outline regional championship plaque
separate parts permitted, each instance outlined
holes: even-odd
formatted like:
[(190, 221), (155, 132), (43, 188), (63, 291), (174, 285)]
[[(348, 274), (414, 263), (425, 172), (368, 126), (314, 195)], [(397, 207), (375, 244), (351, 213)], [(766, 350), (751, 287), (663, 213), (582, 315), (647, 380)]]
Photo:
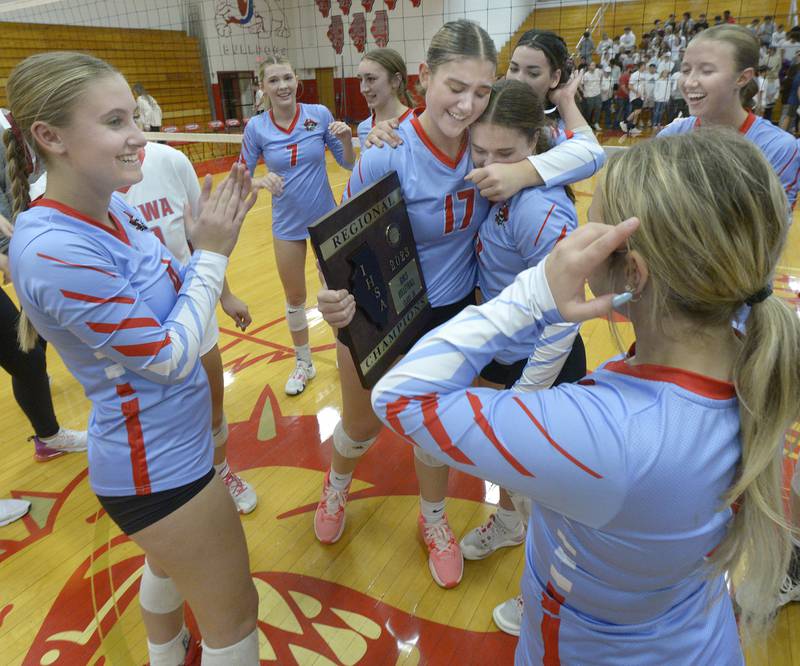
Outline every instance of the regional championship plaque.
[(309, 227), (311, 243), (329, 289), (346, 289), (354, 296), (357, 306), (354, 318), (348, 326), (339, 330), (339, 339), (350, 348), (363, 388), (372, 388), (397, 357), (407, 352), (429, 319), (431, 311), (410, 222), (408, 218), (396, 171), (387, 175)]

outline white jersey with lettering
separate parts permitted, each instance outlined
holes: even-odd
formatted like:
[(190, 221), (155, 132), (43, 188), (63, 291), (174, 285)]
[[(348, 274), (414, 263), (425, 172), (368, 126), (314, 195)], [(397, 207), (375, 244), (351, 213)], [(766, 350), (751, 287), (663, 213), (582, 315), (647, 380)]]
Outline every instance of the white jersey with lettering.
[[(143, 179), (122, 192), (126, 202), (138, 210), (141, 219), (155, 234), (183, 266), (191, 259), (191, 249), (187, 240), (184, 222), (184, 205), (190, 205), (194, 217), (199, 213), (200, 186), (192, 164), (182, 152), (164, 144), (148, 142), (141, 153)], [(201, 355), (204, 355), (216, 345), (219, 337), (218, 321), (214, 313), (209, 323), (201, 347)]]

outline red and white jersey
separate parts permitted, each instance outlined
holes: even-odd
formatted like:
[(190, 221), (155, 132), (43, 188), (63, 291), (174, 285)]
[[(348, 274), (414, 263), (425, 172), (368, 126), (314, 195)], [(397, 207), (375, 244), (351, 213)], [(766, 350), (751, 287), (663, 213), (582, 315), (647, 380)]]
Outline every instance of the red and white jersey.
[(138, 210), (141, 219), (159, 238), (181, 264), (186, 265), (192, 255), (186, 237), (183, 212), (185, 204), (189, 201), (194, 214), (198, 213), (197, 207), (200, 195), (200, 187), (192, 164), (182, 152), (164, 144), (148, 142), (145, 147), (142, 165), (143, 179), (122, 193), (127, 203)]

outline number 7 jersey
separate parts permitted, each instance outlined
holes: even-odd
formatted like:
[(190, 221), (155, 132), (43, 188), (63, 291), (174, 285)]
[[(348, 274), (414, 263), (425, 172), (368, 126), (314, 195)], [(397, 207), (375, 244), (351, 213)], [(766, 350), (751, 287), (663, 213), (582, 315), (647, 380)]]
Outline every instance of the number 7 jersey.
[(341, 142), (332, 135), (328, 128), (334, 118), (326, 106), (297, 103), (297, 112), (292, 122), (286, 129), (275, 122), (272, 111), (255, 116), (249, 122), (244, 132), (240, 160), (246, 163), (251, 175), (255, 169), (258, 158), (262, 156), (269, 171), (283, 177), (284, 187), (281, 195), (272, 197), (273, 235), (282, 240), (301, 240), (308, 237), (307, 229), (310, 224), (333, 209), (336, 205), (326, 171), (325, 147), (330, 148), (337, 162), (346, 169), (351, 167), (344, 162), (344, 152)]
[(477, 278), (477, 261), (474, 250), (474, 240), (480, 224), (486, 216), (489, 205), (472, 183), (465, 181), (473, 166), (466, 138), (454, 161), (436, 147), (423, 129), (415, 113), (401, 124), (397, 132), (404, 142), (397, 148), (371, 148), (363, 153), (354, 170), (344, 194), (345, 201), (393, 170), (397, 172), (415, 240), (431, 304), (436, 308), (460, 301), (475, 288)]

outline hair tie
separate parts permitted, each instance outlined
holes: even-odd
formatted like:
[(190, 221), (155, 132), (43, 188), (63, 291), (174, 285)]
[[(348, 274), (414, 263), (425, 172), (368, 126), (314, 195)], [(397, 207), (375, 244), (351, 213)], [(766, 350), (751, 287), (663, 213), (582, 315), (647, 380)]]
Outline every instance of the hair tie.
[(18, 144), (23, 147), (26, 162), (25, 167), (25, 175), (30, 176), (34, 170), (34, 163), (30, 148), (28, 144), (24, 139), (23, 135), (10, 110), (4, 110), (4, 115), (9, 125), (9, 128), (14, 136)]
[(750, 306), (760, 303), (767, 299), (773, 292), (771, 285), (768, 285), (763, 288), (746, 299), (745, 303)]

